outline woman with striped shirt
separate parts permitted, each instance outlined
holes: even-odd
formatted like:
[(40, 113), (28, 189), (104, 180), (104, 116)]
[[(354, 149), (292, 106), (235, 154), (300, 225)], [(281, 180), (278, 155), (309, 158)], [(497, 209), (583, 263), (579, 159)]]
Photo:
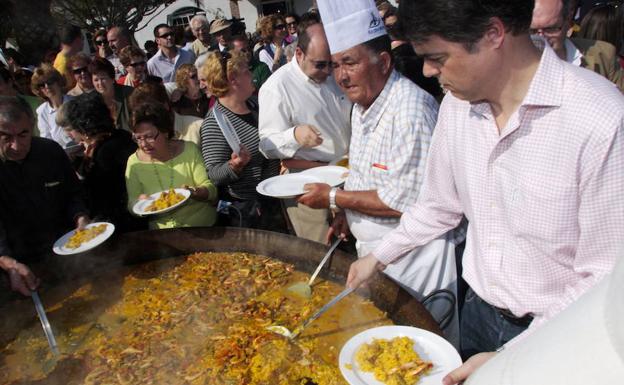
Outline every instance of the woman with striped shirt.
[[(256, 192), (256, 185), (263, 180), (279, 174), (279, 160), (267, 160), (258, 150), (259, 140), (257, 114), (257, 104), (249, 99), (254, 92), (254, 88), (246, 57), (238, 52), (213, 52), (208, 58), (200, 70), (209, 92), (219, 99), (207, 115), (200, 129), (202, 154), (209, 177), (219, 188), (221, 200), (231, 202), (234, 209), (232, 220), (228, 225), (276, 230), (274, 220), (282, 215), (279, 201), (265, 199)], [(215, 109), (228, 119), (241, 142), (240, 150), (237, 155), (229, 145), (215, 117)]]

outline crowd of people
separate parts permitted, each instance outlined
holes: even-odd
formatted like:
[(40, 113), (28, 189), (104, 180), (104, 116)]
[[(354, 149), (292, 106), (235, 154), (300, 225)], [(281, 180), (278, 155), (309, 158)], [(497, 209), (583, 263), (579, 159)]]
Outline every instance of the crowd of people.
[[(622, 246), (618, 236), (624, 227), (624, 208), (618, 194), (624, 190), (624, 96), (624, 6), (617, 2), (583, 8), (574, 0), (439, 0), (401, 1), (398, 9), (386, 2), (318, 0), (318, 7), (304, 14), (276, 14), (260, 17), (255, 35), (242, 33), (232, 20), (193, 16), (183, 41), (167, 23), (153, 29), (154, 41), (140, 49), (123, 25), (93, 32), (92, 53), (84, 52), (83, 30), (67, 25), (59, 32), (61, 47), (53, 62), (42, 62), (29, 69), (15, 50), (5, 52), (7, 66), (0, 69), (0, 262), (8, 287), (27, 296), (40, 282), (28, 266), (50, 253), (52, 243), (63, 233), (100, 219), (113, 223), (120, 232), (190, 226), (240, 226), (292, 233), (322, 243), (352, 234), (359, 259), (352, 266), (346, 284), (356, 288), (380, 270), (419, 298), (441, 290), (459, 297), (443, 332), (469, 362), (445, 379), (445, 385), (459, 382), (500, 350), (517, 343), (557, 315), (612, 271)], [(255, 187), (266, 178), (326, 165), (348, 157), (349, 173), (343, 188), (322, 183), (306, 184), (306, 194), (284, 201), (259, 195)], [(188, 188), (191, 200), (176, 210), (146, 219), (132, 214), (133, 203), (170, 188)], [(240, 148), (233, 149), (219, 117), (227, 117), (240, 140)], [(427, 307), (438, 320), (448, 309), (448, 303), (433, 302)], [(463, 278), (468, 286), (465, 294), (458, 282)], [(465, 254), (455, 253), (465, 240)]]

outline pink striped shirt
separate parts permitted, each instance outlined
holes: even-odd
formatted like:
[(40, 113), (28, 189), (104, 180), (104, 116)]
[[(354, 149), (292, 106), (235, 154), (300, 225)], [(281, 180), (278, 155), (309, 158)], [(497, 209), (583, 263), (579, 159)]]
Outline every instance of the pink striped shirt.
[(553, 316), (580, 296), (613, 268), (617, 255), (621, 255), (624, 229), (624, 144), (622, 134), (624, 123), (624, 98), (609, 81), (587, 70), (572, 66), (558, 59), (550, 47), (543, 50), (540, 64), (522, 104), (499, 134), (489, 103), (470, 103), (447, 95), (442, 103), (423, 184), (418, 201), (402, 218), (398, 229), (387, 235), (373, 253), (379, 261), (387, 264), (455, 227), (465, 213), (469, 221), (466, 250), (463, 258), (464, 278), (478, 295), (494, 306), (509, 309), (518, 316), (533, 312), (535, 318), (532, 327)]

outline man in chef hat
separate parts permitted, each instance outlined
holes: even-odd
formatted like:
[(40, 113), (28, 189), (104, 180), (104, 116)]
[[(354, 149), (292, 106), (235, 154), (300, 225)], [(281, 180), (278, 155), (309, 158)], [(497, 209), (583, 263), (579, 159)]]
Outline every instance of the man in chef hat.
[[(343, 189), (319, 183), (306, 185), (307, 192), (297, 201), (314, 208), (330, 207), (336, 214), (329, 232), (339, 236), (346, 234), (348, 228), (357, 240), (358, 256), (365, 256), (373, 250), (384, 235), (398, 226), (402, 214), (416, 201), (423, 178), (432, 132), (437, 120), (438, 104), (432, 96), (393, 69), (390, 41), (373, 0), (358, 0), (344, 1), (318, 0), (318, 6), (322, 17), (334, 64), (334, 78), (354, 105), (351, 118), (352, 130), (349, 152), (350, 172)], [(422, 247), (410, 251), (410, 257), (386, 268), (384, 272), (407, 289), (418, 299), (439, 289), (446, 289), (455, 295), (457, 278), (455, 262), (454, 245), (451, 241), (454, 234), (450, 231), (438, 237)], [(457, 345), (459, 332), (455, 305), (439, 299), (426, 306), (439, 321), (450, 310), (448, 325), (445, 329), (446, 337)]]

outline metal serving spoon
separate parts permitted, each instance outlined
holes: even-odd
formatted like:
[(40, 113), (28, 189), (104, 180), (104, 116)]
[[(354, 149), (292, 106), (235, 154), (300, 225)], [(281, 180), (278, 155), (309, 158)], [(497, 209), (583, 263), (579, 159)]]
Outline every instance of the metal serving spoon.
[(37, 292), (38, 291), (31, 291), (31, 295), (34, 302), (36, 311), (40, 319), (44, 332), (53, 355), (58, 356), (59, 354), (58, 346), (54, 335), (47, 317), (42, 303)]
[(355, 290), (351, 288), (346, 288), (339, 294), (330, 301), (319, 310), (307, 319), (299, 326), (291, 332), (289, 329), (283, 326), (274, 325), (272, 326), (268, 326), (267, 329), (274, 332), (284, 336), (290, 339), (294, 339), (312, 322), (318, 318), (328, 310), (334, 305)]
[(332, 245), (324, 257), (319, 264), (308, 282), (298, 282), (290, 286), (287, 290), (296, 294), (302, 297), (307, 298), (311, 297), (312, 291), (311, 287), (313, 282), (317, 276), (324, 265), (342, 240), (342, 238), (337, 238)]

